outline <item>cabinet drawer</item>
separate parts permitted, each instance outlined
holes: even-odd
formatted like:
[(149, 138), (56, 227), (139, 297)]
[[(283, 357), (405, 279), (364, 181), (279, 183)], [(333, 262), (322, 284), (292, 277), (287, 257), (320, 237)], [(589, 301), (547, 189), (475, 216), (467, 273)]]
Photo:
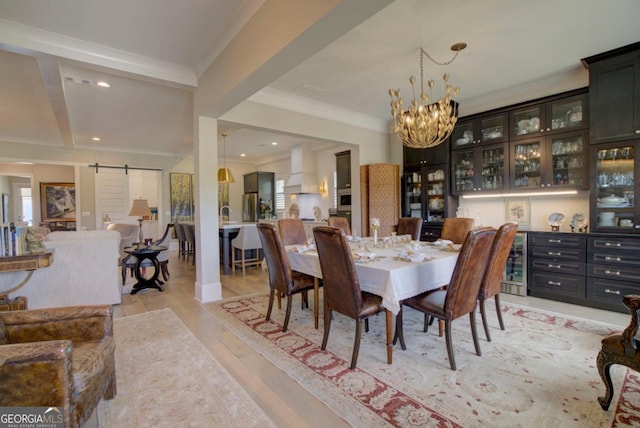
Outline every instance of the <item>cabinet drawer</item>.
[(587, 299), (596, 306), (601, 308), (623, 312), (628, 311), (622, 302), (622, 296), (630, 294), (636, 294), (640, 293), (640, 286), (636, 283), (624, 281), (617, 281), (608, 279), (594, 278), (587, 278)]
[(532, 233), (528, 235), (528, 239), (529, 245), (536, 246), (543, 246), (548, 247), (548, 246), (568, 248), (583, 248), (585, 245), (585, 236), (575, 234), (571, 235), (567, 234), (545, 233)]
[(576, 275), (585, 275), (586, 269), (586, 265), (584, 262), (580, 262), (561, 260), (530, 259), (529, 269), (536, 270), (540, 270), (552, 272), (558, 272), (563, 274)]
[(586, 250), (584, 246), (580, 248), (570, 247), (550, 247), (546, 246), (542, 247), (538, 246), (529, 246), (529, 256), (533, 259), (541, 258), (547, 260), (563, 260), (579, 262), (584, 262), (586, 257)]
[(593, 251), (604, 249), (610, 250), (633, 251), (640, 253), (640, 239), (634, 238), (609, 237), (605, 236), (593, 236), (588, 239), (589, 248)]
[(579, 299), (584, 299), (585, 295), (585, 276), (579, 276), (559, 274), (554, 274), (549, 272), (533, 271), (531, 274), (531, 280), (529, 287), (534, 295), (538, 292), (557, 295)]
[(615, 265), (611, 263), (605, 264), (595, 264), (589, 263), (587, 271), (588, 272), (588, 276), (604, 278), (608, 278), (614, 280), (621, 280), (636, 281), (640, 276), (640, 268), (638, 267)]

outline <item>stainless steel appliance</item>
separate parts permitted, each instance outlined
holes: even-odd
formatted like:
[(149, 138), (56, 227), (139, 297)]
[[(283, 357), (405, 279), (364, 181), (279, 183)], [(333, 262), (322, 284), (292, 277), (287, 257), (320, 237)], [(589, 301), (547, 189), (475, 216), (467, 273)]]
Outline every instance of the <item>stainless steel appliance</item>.
[(338, 203), (338, 211), (351, 211), (351, 189), (338, 189), (337, 201)]
[(258, 201), (258, 193), (250, 193), (246, 194), (243, 194), (242, 201), (242, 222), (257, 222), (258, 218), (258, 208), (259, 210)]
[(517, 232), (509, 257), (506, 264), (501, 288), (504, 293), (527, 296), (527, 235), (523, 232)]

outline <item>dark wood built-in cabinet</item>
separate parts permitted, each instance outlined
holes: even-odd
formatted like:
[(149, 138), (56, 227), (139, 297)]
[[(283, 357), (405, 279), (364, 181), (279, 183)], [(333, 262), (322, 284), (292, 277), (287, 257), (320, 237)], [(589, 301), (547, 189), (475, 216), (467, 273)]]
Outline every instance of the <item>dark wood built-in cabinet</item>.
[(457, 123), (451, 138), (451, 145), (452, 149), (459, 149), (481, 144), (493, 144), (507, 141), (508, 137), (508, 125), (507, 127), (508, 118), (507, 111), (490, 113), (461, 118)]

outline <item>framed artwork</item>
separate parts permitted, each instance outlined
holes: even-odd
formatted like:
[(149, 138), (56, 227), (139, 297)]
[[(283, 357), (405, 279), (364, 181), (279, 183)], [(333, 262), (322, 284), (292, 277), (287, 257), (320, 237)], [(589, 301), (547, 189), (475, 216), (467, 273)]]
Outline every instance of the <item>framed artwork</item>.
[(505, 204), (506, 208), (506, 214), (505, 216), (506, 222), (515, 222), (522, 226), (526, 226), (530, 225), (531, 220), (530, 201), (529, 199), (507, 199)]
[(67, 222), (76, 222), (76, 208), (75, 187), (75, 183), (52, 183), (40, 182), (41, 211), (41, 220), (44, 222), (50, 221)]
[(192, 174), (186, 173), (170, 173), (170, 193), (171, 215), (171, 219), (173, 222), (178, 221), (190, 221), (193, 217), (193, 195)]

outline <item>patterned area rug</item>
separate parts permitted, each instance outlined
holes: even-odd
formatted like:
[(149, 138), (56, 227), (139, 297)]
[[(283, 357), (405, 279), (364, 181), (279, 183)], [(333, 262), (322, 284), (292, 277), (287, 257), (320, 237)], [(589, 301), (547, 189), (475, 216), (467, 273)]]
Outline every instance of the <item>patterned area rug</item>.
[(116, 345), (117, 393), (115, 400), (101, 402), (98, 409), (100, 427), (128, 428), (139, 427), (273, 427), (273, 423), (238, 384), (201, 344), (170, 308), (114, 319), (114, 330)]
[(370, 331), (363, 334), (357, 370), (349, 370), (355, 328), (354, 321), (339, 314), (335, 315), (326, 353), (320, 350), (323, 329), (313, 329), (312, 310), (302, 310), (296, 298), (288, 332), (280, 331), (285, 311), (275, 308), (271, 321), (264, 322), (268, 299), (267, 295), (255, 295), (206, 304), (207, 309), (222, 320), (231, 330), (353, 425), (359, 427), (384, 426), (413, 427), (619, 427), (640, 425), (640, 380), (637, 374), (618, 365), (612, 368), (615, 390), (614, 400), (608, 412), (602, 411), (596, 399), (605, 392), (595, 364), (602, 337), (620, 331), (614, 326), (509, 304), (503, 307), (506, 332), (498, 328), (494, 305), (488, 305), (492, 342), (486, 342), (480, 321), (478, 328), (483, 356), (475, 355), (468, 319), (464, 317), (453, 322), (453, 341), (458, 371), (450, 370), (444, 339), (437, 336), (437, 324), (426, 333), (422, 333), (423, 315), (407, 308), (404, 315), (406, 351), (394, 346), (393, 365), (386, 364), (385, 337), (385, 316), (374, 316), (370, 321)]

